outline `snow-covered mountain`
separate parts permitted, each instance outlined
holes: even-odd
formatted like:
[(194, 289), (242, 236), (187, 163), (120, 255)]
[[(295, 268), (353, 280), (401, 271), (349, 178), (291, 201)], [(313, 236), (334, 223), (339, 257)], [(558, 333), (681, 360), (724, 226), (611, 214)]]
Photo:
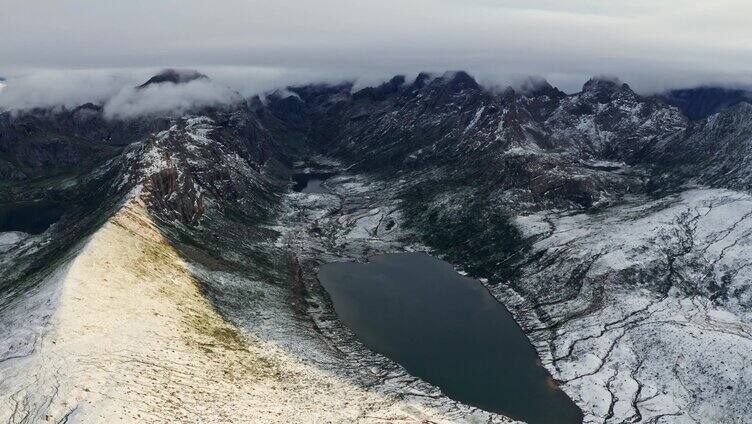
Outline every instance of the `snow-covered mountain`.
[[(296, 86), (228, 106), (199, 108), (178, 116), (167, 114), (123, 120), (105, 119), (101, 106), (90, 104), (71, 110), (38, 110), (0, 116), (0, 202), (10, 205), (55, 201), (61, 218), (40, 234), (29, 234), (6, 228), (0, 250), (0, 417), (6, 421), (122, 418), (162, 422), (188, 421), (337, 422), (369, 421), (504, 422), (508, 419), (455, 402), (384, 357), (368, 351), (338, 319), (315, 274), (322, 263), (410, 249), (428, 249), (480, 280), (509, 308), (538, 351), (543, 364), (584, 413), (586, 422), (746, 422), (752, 419), (748, 398), (752, 397), (752, 313), (750, 156), (752, 105), (742, 102), (716, 102), (700, 108), (702, 95), (679, 105), (673, 98), (637, 95), (627, 84), (608, 78), (592, 78), (578, 93), (566, 94), (542, 80), (520, 89), (489, 90), (465, 72), (419, 75), (413, 82), (398, 76), (383, 84), (354, 91), (351, 84)], [(336, 174), (327, 181), (330, 194), (291, 193), (290, 174), (301, 172)]]

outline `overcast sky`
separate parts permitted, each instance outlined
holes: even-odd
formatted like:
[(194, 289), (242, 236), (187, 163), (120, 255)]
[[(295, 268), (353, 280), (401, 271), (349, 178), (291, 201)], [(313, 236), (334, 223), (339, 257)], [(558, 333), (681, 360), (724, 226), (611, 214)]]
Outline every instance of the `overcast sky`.
[(39, 73), (48, 76), (65, 69), (67, 77), (106, 80), (114, 73), (120, 78), (139, 80), (161, 67), (195, 68), (221, 80), (243, 85), (245, 91), (294, 80), (350, 78), (368, 82), (393, 74), (466, 69), (484, 82), (503, 84), (529, 74), (542, 76), (566, 91), (576, 91), (590, 75), (616, 75), (643, 93), (670, 87), (710, 83), (748, 84), (752, 82), (752, 0), (315, 0), (0, 0), (0, 76), (17, 77)]

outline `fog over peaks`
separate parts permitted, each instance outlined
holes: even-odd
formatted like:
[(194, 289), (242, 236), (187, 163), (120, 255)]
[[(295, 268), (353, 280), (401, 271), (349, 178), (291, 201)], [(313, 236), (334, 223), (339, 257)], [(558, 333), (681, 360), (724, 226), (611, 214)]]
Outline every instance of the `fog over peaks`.
[(187, 69), (148, 69), (60, 70), (32, 70), (10, 75), (6, 82), (6, 87), (0, 91), (0, 110), (20, 111), (36, 108), (59, 107), (73, 108), (88, 102), (103, 105), (107, 117), (114, 118), (125, 118), (162, 112), (173, 111), (177, 113), (196, 106), (227, 104), (293, 84), (302, 84), (320, 81), (333, 83), (342, 80), (329, 78), (325, 75), (316, 73), (299, 73), (269, 68), (242, 67), (205, 68), (203, 72)]
[(229, 88), (215, 83), (205, 78), (197, 78), (178, 84), (170, 82), (144, 84), (135, 88), (126, 87), (122, 89), (105, 103), (104, 110), (105, 116), (111, 118), (129, 118), (169, 111), (177, 113), (199, 106), (212, 106), (226, 104), (243, 100), (242, 96)]
[(39, 70), (125, 70), (175, 68), (195, 69), (219, 81), (212, 69), (236, 70), (251, 69), (263, 78), (250, 84), (268, 83), (268, 74), (298, 75), (300, 84), (314, 79), (354, 81), (362, 87), (398, 74), (415, 75), (422, 71), (466, 70), (483, 84), (539, 75), (566, 92), (577, 91), (591, 75), (616, 75), (640, 93), (705, 84), (739, 85), (752, 83), (752, 33), (749, 29), (752, 3), (746, 0), (634, 0), (630, 1), (474, 0), (365, 0), (361, 1), (331, 0), (303, 1), (219, 0), (215, 1), (183, 0), (178, 3), (166, 0), (102, 1), (73, 0), (53, 1), (4, 0), (0, 17), (0, 76), (13, 76)]
[(746, 86), (752, 84), (752, 33), (749, 29), (752, 3), (746, 0), (635, 0), (631, 1), (473, 0), (367, 0), (269, 1), (251, 0), (183, 1), (151, 0), (93, 2), (85, 0), (45, 1), (5, 0), (0, 8), (0, 76), (8, 77), (7, 86), (0, 95), (0, 107), (28, 107), (109, 99), (125, 87), (139, 85), (163, 68), (194, 69), (220, 84), (246, 95), (292, 84), (351, 81), (356, 88), (377, 85), (400, 73), (410, 80), (424, 70), (440, 76), (447, 70), (465, 69), (484, 87), (512, 87), (534, 74), (566, 92), (577, 92), (591, 75), (616, 75), (640, 94), (701, 85)]

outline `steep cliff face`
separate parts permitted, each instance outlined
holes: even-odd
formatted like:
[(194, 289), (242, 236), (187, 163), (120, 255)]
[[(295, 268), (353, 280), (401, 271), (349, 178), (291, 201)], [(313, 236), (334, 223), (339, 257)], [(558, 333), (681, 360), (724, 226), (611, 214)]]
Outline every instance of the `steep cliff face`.
[[(8, 324), (0, 335), (0, 374), (8, 408), (60, 419), (66, 415), (127, 417), (133, 410), (160, 423), (186, 419), (186, 411), (169, 405), (201, 405), (200, 415), (226, 421), (259, 411), (266, 421), (428, 420), (502, 422), (505, 418), (458, 404), (380, 355), (367, 351), (337, 319), (314, 273), (320, 263), (408, 249), (430, 249), (480, 279), (511, 311), (536, 347), (545, 366), (583, 410), (588, 422), (743, 422), (749, 418), (752, 307), (750, 283), (749, 142), (752, 137), (752, 109), (744, 102), (695, 121), (661, 99), (640, 96), (619, 81), (596, 77), (570, 96), (542, 81), (503, 91), (487, 90), (462, 71), (438, 76), (422, 74), (412, 82), (398, 76), (382, 85), (353, 92), (350, 84), (294, 87), (232, 106), (198, 109), (181, 115), (108, 121), (97, 106), (3, 116), (0, 122), (0, 193), (4, 201), (53, 200), (65, 206), (58, 221), (39, 234), (4, 233), (0, 239), (0, 322)], [(325, 194), (291, 193), (290, 174), (322, 171), (330, 176)], [(98, 333), (113, 341), (113, 349), (93, 345), (80, 318), (83, 308), (93, 308), (102, 320)], [(122, 388), (137, 387), (148, 400), (129, 412), (119, 402)], [(217, 386), (233, 408), (218, 408), (207, 388)], [(137, 377), (146, 369), (165, 379), (156, 384)], [(60, 384), (68, 368), (84, 381)], [(174, 344), (181, 346), (168, 360), (156, 353)], [(56, 362), (35, 375), (30, 370), (54, 356)], [(180, 381), (169, 380), (164, 367), (174, 367)], [(114, 374), (124, 378), (114, 387), (106, 381)], [(0, 416), (15, 423), (23, 413)], [(212, 375), (214, 364), (229, 374)], [(347, 406), (345, 393), (356, 393)]]
[(168, 122), (163, 119), (116, 121), (105, 119), (100, 106), (89, 104), (72, 109), (44, 109), (15, 113), (6, 112), (0, 114), (0, 169), (4, 181), (24, 181), (37, 178), (84, 173), (96, 165), (117, 155), (124, 146), (139, 140), (152, 132), (162, 129)]

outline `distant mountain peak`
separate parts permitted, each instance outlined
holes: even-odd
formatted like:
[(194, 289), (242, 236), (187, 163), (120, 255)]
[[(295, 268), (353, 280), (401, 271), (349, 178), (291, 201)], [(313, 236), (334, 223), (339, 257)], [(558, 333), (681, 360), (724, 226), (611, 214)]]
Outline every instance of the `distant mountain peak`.
[(608, 90), (613, 91), (621, 89), (632, 91), (628, 84), (624, 83), (617, 77), (605, 75), (601, 75), (599, 76), (594, 76), (583, 85), (582, 92)]
[(561, 98), (566, 96), (566, 94), (555, 87), (554, 87), (543, 77), (532, 76), (527, 78), (518, 86), (517, 91), (528, 97), (535, 97), (543, 95), (553, 98)]
[(80, 105), (73, 109), (73, 112), (86, 111), (101, 111), (103, 106), (88, 102), (87, 103)]
[(474, 78), (466, 72), (461, 70), (459, 71), (449, 71), (442, 74), (435, 74), (427, 72), (420, 72), (417, 76), (415, 80), (411, 85), (412, 89), (421, 89), (426, 86), (441, 87), (449, 87), (454, 91), (460, 91), (466, 89), (477, 89), (481, 87)]
[(375, 100), (382, 100), (391, 94), (398, 92), (401, 87), (405, 84), (406, 79), (404, 75), (396, 75), (388, 81), (377, 86), (364, 88), (354, 93), (353, 96), (355, 99), (368, 98)]
[(748, 91), (743, 89), (718, 87), (712, 86), (702, 86), (694, 88), (672, 90), (658, 96), (667, 103), (677, 107), (690, 119), (701, 119), (714, 114), (722, 110), (741, 103), (748, 103), (752, 102), (752, 91)]
[(420, 72), (413, 83), (413, 88), (419, 89), (422, 88), (428, 84), (431, 80), (433, 78), (432, 75), (426, 72)]
[(479, 85), (473, 77), (466, 72), (461, 70), (459, 71), (454, 71), (445, 73), (442, 80), (449, 84), (452, 88), (456, 90), (471, 89), (477, 89), (481, 87)]
[(207, 76), (194, 70), (170, 69), (165, 69), (152, 77), (143, 84), (136, 88), (141, 89), (151, 85), (166, 83), (177, 84), (182, 84), (201, 79), (209, 79)]

